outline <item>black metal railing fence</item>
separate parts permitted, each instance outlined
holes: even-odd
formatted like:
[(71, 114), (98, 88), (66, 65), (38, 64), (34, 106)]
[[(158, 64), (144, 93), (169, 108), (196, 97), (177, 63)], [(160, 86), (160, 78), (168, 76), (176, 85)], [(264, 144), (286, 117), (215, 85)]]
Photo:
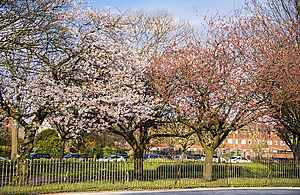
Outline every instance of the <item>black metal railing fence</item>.
[(61, 161), (57, 160), (34, 160), (20, 165), (18, 161), (13, 162), (5, 161), (0, 161), (0, 194), (32, 194), (55, 193), (77, 191), (132, 190), (181, 188), (216, 187), (247, 187), (280, 186), (293, 187), (300, 186), (300, 170), (298, 165), (291, 162), (287, 163), (243, 163), (239, 164), (227, 163), (213, 163), (210, 181), (204, 179), (203, 175), (205, 163), (200, 161), (187, 161), (181, 162), (167, 159), (149, 160), (138, 159), (119, 162), (108, 162), (89, 160), (65, 160)]

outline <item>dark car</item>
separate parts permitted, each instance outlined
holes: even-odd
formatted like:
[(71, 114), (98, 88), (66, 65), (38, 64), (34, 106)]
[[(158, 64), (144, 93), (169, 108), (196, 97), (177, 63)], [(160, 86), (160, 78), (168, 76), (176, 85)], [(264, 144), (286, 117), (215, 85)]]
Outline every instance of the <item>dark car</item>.
[(286, 158), (277, 157), (272, 159), (271, 158), (270, 163), (287, 163), (290, 161)]
[(29, 156), (32, 160), (37, 159), (51, 159), (51, 155), (47, 153), (32, 153), (34, 154), (30, 154)]
[(149, 160), (158, 159), (162, 159), (165, 157), (163, 155), (157, 154), (144, 154), (143, 157), (143, 159), (147, 160), (145, 159)]
[(195, 160), (201, 160), (201, 158), (205, 158), (205, 155), (201, 154), (191, 154), (190, 156)]
[(81, 154), (67, 154), (67, 155), (62, 158), (65, 159), (80, 159), (85, 160), (85, 157)]

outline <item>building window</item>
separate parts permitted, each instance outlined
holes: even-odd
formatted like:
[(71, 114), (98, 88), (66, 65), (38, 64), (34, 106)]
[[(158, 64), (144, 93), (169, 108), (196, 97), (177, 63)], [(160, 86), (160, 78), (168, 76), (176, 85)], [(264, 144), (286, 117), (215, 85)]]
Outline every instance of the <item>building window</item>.
[(235, 134), (238, 134), (238, 131), (235, 131)]
[(248, 140), (248, 144), (251, 145), (252, 144), (252, 140)]
[(236, 138), (235, 143), (238, 144), (238, 139), (237, 140)]
[(274, 142), (275, 145), (278, 145), (278, 141), (276, 139)]
[(241, 142), (241, 144), (246, 144), (246, 139), (242, 139)]
[(228, 144), (232, 144), (233, 142), (233, 140), (232, 139), (228, 139)]
[(285, 142), (284, 141), (280, 141), (280, 145), (283, 146), (285, 146)]
[(268, 142), (267, 142), (270, 147), (272, 144), (272, 140), (268, 140)]

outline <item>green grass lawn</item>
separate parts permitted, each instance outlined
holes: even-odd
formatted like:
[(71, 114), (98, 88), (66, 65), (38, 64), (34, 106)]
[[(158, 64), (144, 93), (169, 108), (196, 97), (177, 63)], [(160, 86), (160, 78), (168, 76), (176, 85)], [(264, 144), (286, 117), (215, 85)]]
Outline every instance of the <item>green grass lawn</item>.
[(129, 181), (93, 181), (70, 183), (69, 182), (63, 183), (44, 184), (39, 186), (29, 185), (21, 187), (19, 186), (11, 187), (1, 187), (1, 194), (32, 194), (55, 193), (63, 192), (96, 191), (103, 191), (126, 190), (146, 190), (144, 189), (152, 190), (159, 189), (194, 188), (205, 187), (207, 188), (216, 187), (280, 187), (292, 186), (293, 187), (300, 187), (300, 179), (287, 179), (277, 178), (273, 179), (251, 178), (230, 178), (228, 179), (217, 179), (210, 182), (206, 182), (201, 179), (183, 179), (179, 180), (171, 179), (164, 180), (140, 181), (135, 180)]

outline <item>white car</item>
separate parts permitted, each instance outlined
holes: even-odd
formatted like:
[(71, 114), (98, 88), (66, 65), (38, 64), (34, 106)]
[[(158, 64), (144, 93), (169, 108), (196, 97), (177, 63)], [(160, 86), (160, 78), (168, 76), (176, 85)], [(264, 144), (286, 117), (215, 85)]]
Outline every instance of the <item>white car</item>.
[(221, 157), (220, 158), (221, 163), (227, 163), (227, 160), (225, 158)]
[(213, 162), (214, 162), (218, 163), (220, 158), (220, 163), (225, 163), (228, 161), (222, 157), (217, 158), (219, 157), (213, 157)]
[(252, 161), (247, 159), (247, 158), (240, 156), (232, 156), (231, 158), (230, 156), (229, 162), (232, 163), (252, 163)]
[[(226, 159), (225, 159), (221, 157), (217, 158), (219, 157), (217, 155), (213, 155), (212, 163), (213, 162), (214, 163), (218, 163), (219, 162), (219, 158), (221, 163), (226, 163), (227, 162)], [(205, 155), (202, 155), (201, 160), (201, 161), (205, 161)]]
[[(188, 155), (185, 154), (183, 157), (183, 160), (186, 161), (192, 160), (193, 158)], [(180, 160), (181, 159), (181, 155), (176, 155), (176, 157), (175, 155), (173, 159), (176, 160)]]
[(96, 160), (98, 161), (109, 162), (118, 162), (125, 161), (125, 158), (123, 156), (113, 155), (108, 155), (110, 156), (106, 156), (101, 159)]

